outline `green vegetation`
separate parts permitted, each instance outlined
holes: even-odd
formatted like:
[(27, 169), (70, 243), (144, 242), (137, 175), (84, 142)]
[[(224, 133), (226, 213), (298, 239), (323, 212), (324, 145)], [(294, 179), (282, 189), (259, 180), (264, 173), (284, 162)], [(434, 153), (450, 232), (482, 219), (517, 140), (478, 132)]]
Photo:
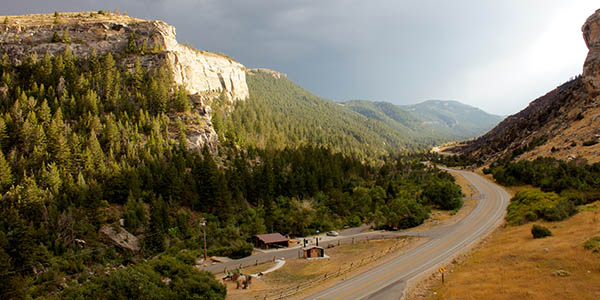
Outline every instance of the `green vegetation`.
[[(165, 65), (146, 71), (137, 61), (131, 70), (125, 69), (110, 53), (99, 58), (94, 51), (87, 59), (76, 58), (68, 46), (62, 55), (26, 58), (20, 65), (14, 65), (5, 54), (0, 60), (0, 193), (0, 294), (16, 299), (32, 297), (85, 298), (91, 295), (100, 298), (189, 298), (222, 299), (225, 293), (212, 276), (190, 268), (204, 243), (200, 218), (205, 219), (208, 253), (236, 257), (248, 255), (252, 249), (247, 239), (258, 233), (275, 232), (296, 236), (372, 222), (379, 227), (402, 228), (418, 225), (428, 216), (429, 208), (455, 209), (461, 205), (453, 177), (443, 171), (420, 164), (422, 157), (379, 157), (377, 165), (368, 164), (355, 153), (385, 153), (369, 143), (378, 143), (382, 135), (369, 135), (383, 128), (376, 125), (364, 129), (351, 123), (363, 117), (350, 112), (337, 121), (335, 114), (323, 115), (325, 124), (310, 114), (338, 106), (292, 88), (293, 93), (306, 96), (303, 108), (309, 103), (313, 110), (287, 120), (284, 113), (267, 114), (248, 105), (228, 117), (217, 111), (213, 121), (225, 143), (215, 152), (189, 153), (186, 148), (186, 114), (196, 113), (184, 90), (175, 86)], [(131, 253), (101, 241), (98, 236), (99, 227), (108, 224), (141, 237), (141, 253)], [(312, 131), (310, 124), (321, 124), (321, 130)], [(125, 229), (117, 225), (122, 217)], [(267, 90), (260, 99), (268, 99)], [(168, 285), (163, 282), (164, 277), (171, 280)], [(252, 130), (238, 124), (252, 125)]]
[(247, 80), (250, 91), (250, 99), (244, 102), (238, 102), (231, 117), (225, 118), (227, 107), (216, 102), (212, 105), (214, 112), (213, 123), (222, 140), (248, 146), (275, 149), (282, 149), (289, 146), (294, 147), (298, 145), (320, 145), (329, 147), (332, 151), (357, 155), (361, 158), (374, 160), (381, 155), (425, 148), (425, 143), (416, 142), (409, 136), (375, 120), (370, 120), (332, 101), (320, 98), (285, 78), (276, 78), (269, 73), (259, 71), (248, 73)]
[(550, 236), (552, 236), (552, 232), (547, 228), (543, 226), (536, 224), (535, 223), (532, 227), (531, 232), (533, 236), (534, 239), (542, 238)]
[[(459, 167), (480, 166), (483, 164), (483, 160), (477, 159), (477, 160), (470, 156), (463, 154), (457, 155), (459, 154), (451, 155), (439, 155), (434, 153), (429, 155), (431, 157), (428, 159), (432, 162), (444, 165), (448, 167)], [(484, 173), (488, 170), (484, 169)]]
[(460, 103), (456, 101), (429, 100), (421, 103), (410, 105), (400, 106), (400, 108), (410, 112), (417, 117), (424, 120), (430, 124), (431, 130), (450, 135), (452, 140), (473, 138), (484, 134), (498, 124), (503, 118), (499, 116), (487, 113), (481, 109)]
[(584, 247), (586, 250), (590, 250), (594, 252), (595, 253), (600, 253), (600, 236), (596, 236), (591, 238), (585, 242)]
[(548, 158), (540, 157), (533, 161), (505, 162), (494, 163), (489, 169), (484, 170), (484, 172), (493, 174), (495, 180), (504, 185), (511, 186), (529, 184), (540, 188), (544, 191), (553, 191), (557, 193), (566, 192), (571, 192), (582, 196), (581, 202), (574, 203), (577, 205), (585, 204), (599, 199), (600, 185), (600, 162), (589, 166), (585, 161), (578, 159), (568, 162), (562, 161), (552, 158)]
[(449, 141), (471, 138), (481, 135), (501, 121), (501, 117), (488, 114), (481, 110), (455, 101), (444, 101), (432, 100), (413, 105), (400, 106), (385, 102), (375, 102), (359, 100), (353, 100), (343, 104), (348, 108), (372, 120), (384, 123), (398, 132), (402, 132), (417, 142), (438, 144)]
[(531, 151), (537, 147), (542, 145), (547, 142), (547, 137), (545, 136), (541, 136), (536, 138), (526, 145), (521, 147), (519, 147), (513, 150), (511, 159), (516, 157), (524, 153)]
[(67, 287), (59, 296), (50, 298), (63, 299), (208, 299), (212, 300), (225, 299), (226, 291), (225, 287), (214, 280), (212, 275), (204, 271), (200, 272), (196, 270), (189, 264), (169, 256), (162, 256), (146, 262), (142, 262), (127, 268), (112, 270), (108, 273), (93, 277), (83, 283)]
[(518, 225), (537, 220), (542, 219), (549, 221), (558, 221), (566, 219), (577, 212), (574, 204), (566, 198), (560, 197), (554, 193), (546, 193), (534, 190), (521, 190), (512, 198), (508, 208), (506, 219), (511, 225)]

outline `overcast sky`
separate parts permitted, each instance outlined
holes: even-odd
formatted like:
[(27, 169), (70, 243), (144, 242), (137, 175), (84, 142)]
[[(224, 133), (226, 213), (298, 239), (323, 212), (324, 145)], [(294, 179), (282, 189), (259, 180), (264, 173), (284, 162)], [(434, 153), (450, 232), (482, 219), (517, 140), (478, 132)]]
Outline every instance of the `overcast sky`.
[(266, 67), (288, 74), (289, 78), (318, 95), (338, 101), (357, 99), (387, 101), (398, 104), (415, 103), (430, 99), (457, 100), (497, 114), (512, 114), (524, 108), (531, 101), (580, 73), (587, 51), (581, 35), (581, 27), (587, 17), (600, 7), (598, 0), (552, 0), (454, 1), (311, 0), (105, 0), (101, 1), (81, 0), (0, 0), (3, 14), (12, 14), (109, 9), (116, 8), (138, 18), (161, 19), (176, 27), (178, 42), (188, 42), (197, 48), (225, 53), (249, 67)]

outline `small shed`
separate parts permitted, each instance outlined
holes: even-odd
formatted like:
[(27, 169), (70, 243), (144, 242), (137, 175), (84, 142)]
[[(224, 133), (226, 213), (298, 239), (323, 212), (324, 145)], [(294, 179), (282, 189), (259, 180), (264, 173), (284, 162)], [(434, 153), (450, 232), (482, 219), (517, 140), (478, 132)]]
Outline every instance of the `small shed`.
[(323, 258), (325, 255), (324, 250), (325, 249), (319, 246), (308, 246), (310, 247), (303, 248), (304, 256), (304, 258)]
[(271, 233), (267, 234), (263, 234), (257, 235), (252, 238), (252, 241), (255, 247), (264, 249), (275, 248), (285, 248), (289, 247), (289, 239), (279, 233)]

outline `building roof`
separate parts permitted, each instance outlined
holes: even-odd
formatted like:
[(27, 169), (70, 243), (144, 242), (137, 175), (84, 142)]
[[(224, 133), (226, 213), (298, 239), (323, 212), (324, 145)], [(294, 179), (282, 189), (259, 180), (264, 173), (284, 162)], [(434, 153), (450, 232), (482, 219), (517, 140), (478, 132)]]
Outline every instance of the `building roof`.
[(268, 234), (264, 234), (256, 235), (257, 238), (261, 240), (266, 244), (275, 243), (286, 242), (290, 241), (287, 238), (279, 233), (270, 233)]

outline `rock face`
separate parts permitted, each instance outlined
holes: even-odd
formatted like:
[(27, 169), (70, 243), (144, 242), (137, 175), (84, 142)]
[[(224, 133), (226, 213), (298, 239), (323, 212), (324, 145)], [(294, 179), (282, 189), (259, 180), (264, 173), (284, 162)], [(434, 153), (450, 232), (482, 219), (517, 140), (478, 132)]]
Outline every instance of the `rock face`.
[[(0, 55), (5, 54), (16, 63), (20, 63), (28, 56), (34, 53), (41, 57), (47, 52), (51, 55), (63, 53), (68, 46), (78, 58), (86, 58), (95, 50), (99, 56), (111, 53), (119, 63), (128, 68), (133, 68), (135, 61), (139, 59), (143, 67), (150, 69), (165, 63), (170, 67), (175, 83), (185, 88), (195, 100), (193, 112), (199, 115), (186, 118), (195, 121), (188, 128), (189, 149), (193, 151), (200, 150), (206, 145), (215, 150), (219, 140), (211, 122), (210, 107), (205, 105), (206, 101), (224, 94), (231, 104), (249, 98), (249, 93), (246, 78), (246, 69), (242, 64), (224, 55), (194, 49), (188, 46), (179, 44), (176, 39), (175, 28), (160, 20), (152, 21), (138, 19), (126, 16), (110, 15), (101, 15), (90, 12), (82, 13), (62, 13), (57, 18), (49, 14), (40, 14), (8, 17), (8, 24), (0, 24)], [(132, 41), (135, 45), (135, 54), (127, 50)]]
[(580, 157), (591, 163), (600, 162), (600, 143), (593, 144), (600, 141), (600, 9), (588, 18), (582, 28), (584, 40), (589, 49), (588, 55), (584, 64), (582, 76), (578, 76), (530, 103), (528, 107), (518, 113), (507, 118), (486, 134), (465, 146), (455, 148), (454, 151), (461, 152), (483, 160), (492, 161), (504, 158), (513, 158), (517, 160), (528, 159), (534, 159), (541, 156), (569, 160)]
[[(144, 66), (150, 67), (165, 60), (170, 66), (176, 83), (184, 86), (192, 94), (219, 91), (224, 91), (231, 100), (245, 100), (249, 95), (245, 77), (245, 66), (224, 55), (194, 49), (176, 42), (175, 28), (160, 20), (152, 21), (142, 20), (125, 16), (104, 16), (91, 13), (62, 13), (55, 23), (53, 15), (32, 15), (9, 17), (10, 23), (0, 25), (0, 53), (7, 53), (11, 59), (18, 61), (35, 52), (41, 57), (46, 52), (52, 55), (63, 52), (68, 44), (77, 57), (88, 57), (95, 48), (99, 56), (110, 52), (117, 55), (125, 52), (132, 34), (137, 47), (146, 49), (128, 60), (125, 56), (125, 62), (132, 63), (135, 58), (139, 58)], [(66, 32), (69, 42), (62, 41)], [(60, 41), (53, 41), (56, 32)]]
[(114, 245), (123, 249), (129, 250), (133, 252), (139, 252), (141, 248), (139, 239), (135, 236), (119, 226), (118, 225), (116, 230), (112, 225), (105, 225), (99, 229), (99, 237), (103, 240)]
[(589, 92), (592, 97), (600, 95), (600, 9), (588, 18), (582, 28), (584, 39), (589, 51), (584, 65), (583, 72), (584, 81)]

